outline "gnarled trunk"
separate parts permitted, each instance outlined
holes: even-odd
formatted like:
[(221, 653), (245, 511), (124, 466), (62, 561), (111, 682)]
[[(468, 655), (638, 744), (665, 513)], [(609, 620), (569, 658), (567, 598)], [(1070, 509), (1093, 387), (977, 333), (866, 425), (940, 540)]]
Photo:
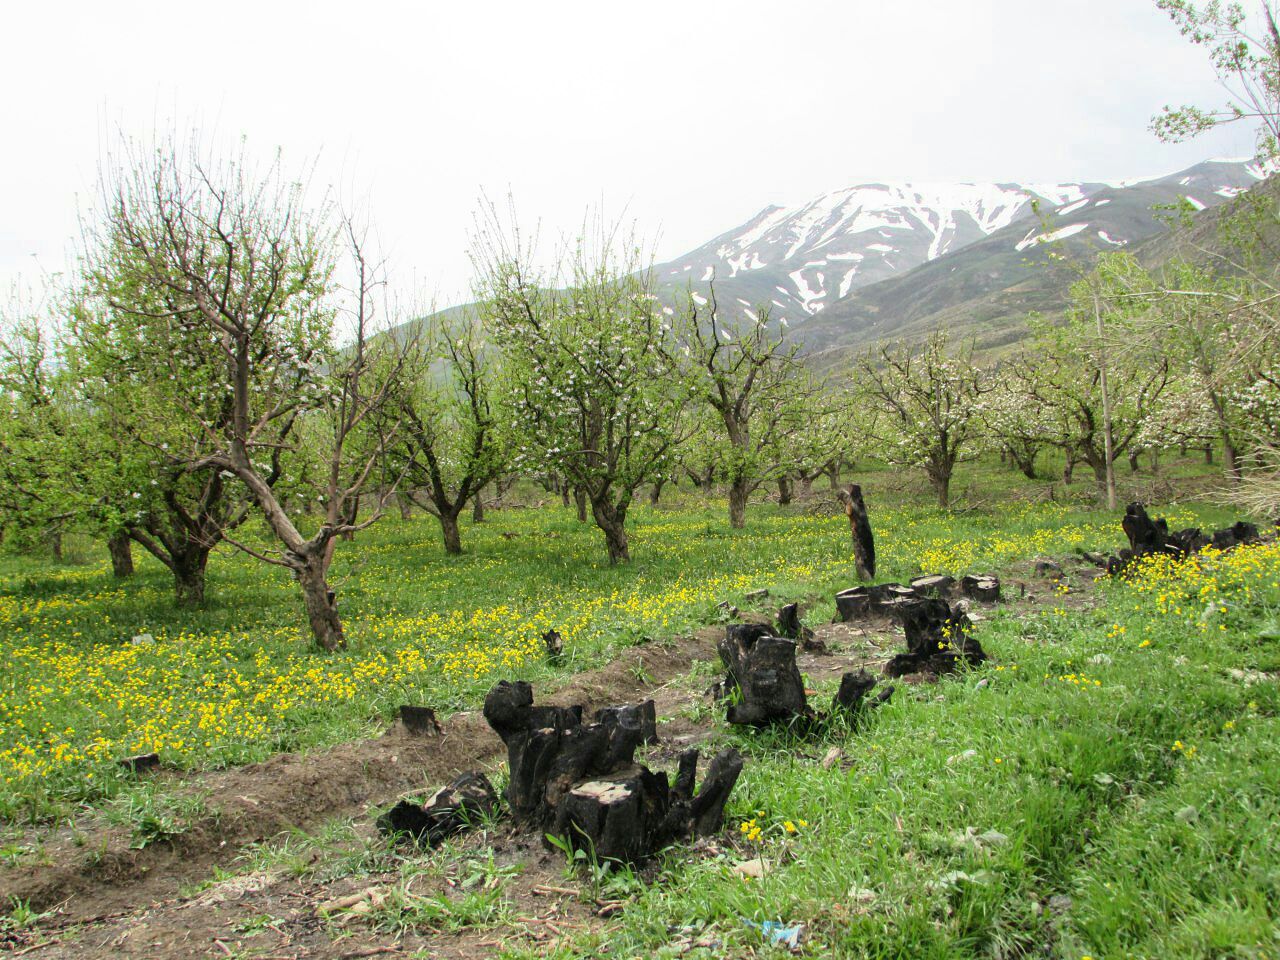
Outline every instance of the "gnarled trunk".
[(650, 504), (654, 506), (658, 505), (663, 487), (665, 484), (665, 478), (658, 478), (653, 484), (650, 491)]
[(783, 506), (789, 505), (792, 501), (792, 484), (790, 478), (784, 477), (779, 477), (777, 482), (779, 493), (779, 504)]
[(457, 512), (441, 511), (439, 517), (442, 533), (445, 554), (457, 555), (462, 553), (458, 516)]
[(483, 488), (479, 488), (473, 496), (473, 502), (472, 519), (474, 523), (479, 523), (484, 521), (485, 517), (485, 507), (482, 492)]
[(302, 558), (294, 573), (303, 594), (304, 604), (313, 637), (318, 647), (327, 652), (344, 649), (346, 645), (343, 628), (337, 611), (336, 596), (326, 581), (326, 565), (318, 554)]
[(576, 504), (577, 516), (578, 521), (584, 523), (587, 521), (587, 496), (586, 491), (580, 488), (575, 488), (573, 492), (574, 499)]
[(127, 578), (133, 576), (135, 571), (131, 549), (131, 542), (126, 532), (121, 531), (114, 534), (107, 539), (107, 546), (111, 559), (113, 576), (117, 578)]
[(597, 525), (604, 532), (610, 563), (614, 564), (630, 561), (628, 540), (625, 528), (626, 506), (615, 506), (604, 500), (592, 502), (592, 512)]
[(171, 569), (174, 576), (176, 601), (181, 606), (196, 606), (204, 603), (205, 595), (206, 569), (210, 549), (199, 547), (192, 547), (187, 550), (176, 554), (171, 559)]

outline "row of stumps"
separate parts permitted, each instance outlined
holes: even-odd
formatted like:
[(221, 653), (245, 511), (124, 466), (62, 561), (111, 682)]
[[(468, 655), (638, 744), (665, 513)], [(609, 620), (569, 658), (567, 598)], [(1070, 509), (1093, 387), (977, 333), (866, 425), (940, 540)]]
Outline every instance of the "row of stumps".
[[(637, 748), (658, 742), (655, 702), (601, 708), (588, 720), (583, 706), (536, 705), (530, 683), (502, 681), (488, 691), (483, 716), (506, 745), (509, 779), (502, 799), (483, 772), (467, 771), (424, 803), (403, 798), (377, 822), (383, 833), (409, 836), (431, 847), (477, 823), (506, 813), (516, 825), (603, 861), (639, 862), (673, 842), (716, 834), (723, 825), (725, 806), (743, 768), (743, 757), (731, 747), (714, 755), (700, 784), (696, 783), (700, 754), (695, 748), (681, 753), (674, 779), (635, 760)], [(812, 709), (796, 659), (799, 648), (823, 653), (793, 603), (780, 609), (777, 624), (729, 623), (717, 649), (727, 674), (711, 691), (724, 703), (729, 724), (765, 727), (781, 723), (800, 736), (815, 731), (834, 719), (855, 723), (892, 697), (892, 685), (875, 692), (878, 680), (865, 670), (845, 673), (827, 711)], [(937, 674), (953, 671), (962, 661), (976, 665), (987, 657), (971, 634), (972, 623), (960, 601), (952, 606), (946, 598), (957, 590), (988, 603), (999, 598), (999, 581), (986, 576), (955, 581), (946, 577), (919, 578), (910, 585), (884, 584), (841, 593), (841, 618), (891, 616), (903, 623), (908, 649), (888, 662), (884, 672), (892, 677), (921, 672)], [(424, 719), (422, 707), (402, 709), (402, 722), (411, 730), (432, 733), (435, 715)]]
[[(524, 681), (501, 681), (488, 692), (483, 716), (507, 746), (509, 778), (505, 796), (507, 812), (517, 825), (559, 840), (602, 861), (638, 862), (675, 841), (718, 833), (723, 824), (725, 804), (742, 770), (743, 759), (735, 749), (725, 749), (713, 757), (695, 791), (700, 752), (693, 748), (680, 755), (674, 784), (666, 772), (654, 772), (634, 758), (638, 747), (658, 742), (655, 702), (602, 708), (588, 723), (582, 706), (535, 706), (532, 686)], [(502, 803), (484, 773), (470, 770), (421, 804), (405, 798), (378, 820), (383, 833), (407, 835), (428, 846), (501, 813)]]

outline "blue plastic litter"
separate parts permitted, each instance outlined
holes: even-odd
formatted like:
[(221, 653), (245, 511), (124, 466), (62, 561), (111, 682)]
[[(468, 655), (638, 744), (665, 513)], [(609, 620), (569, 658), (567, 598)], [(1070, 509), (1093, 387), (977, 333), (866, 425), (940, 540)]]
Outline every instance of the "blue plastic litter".
[(757, 922), (749, 920), (743, 920), (747, 925), (760, 931), (763, 936), (780, 945), (786, 946), (789, 950), (797, 950), (799, 946), (799, 939), (803, 930), (803, 924), (788, 926), (782, 922), (772, 921)]

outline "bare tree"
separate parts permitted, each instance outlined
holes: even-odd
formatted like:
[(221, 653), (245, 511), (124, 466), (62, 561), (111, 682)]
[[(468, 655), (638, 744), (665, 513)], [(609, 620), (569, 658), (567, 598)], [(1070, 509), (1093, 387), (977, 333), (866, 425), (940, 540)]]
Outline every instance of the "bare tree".
[(408, 496), (439, 520), (446, 553), (462, 553), (459, 517), (469, 501), (474, 501), (482, 516), (481, 489), (499, 477), (506, 467), (505, 418), (499, 405), (498, 358), (485, 348), (473, 317), (451, 319), (437, 318), (429, 321), (427, 331), (384, 416), (399, 417), (403, 426), (389, 452), (394, 470), (405, 475), (403, 496)]
[[(103, 180), (101, 219), (86, 232), (87, 246), (100, 274), (110, 277), (123, 263), (148, 294), (136, 297), (130, 285), (111, 289), (110, 304), (118, 320), (159, 319), (182, 330), (201, 350), (195, 366), (226, 400), (225, 422), (200, 421), (195, 405), (183, 410), (202, 425), (181, 448), (156, 444), (174, 464), (191, 471), (211, 469), (244, 485), (278, 544), (269, 550), (226, 540), (260, 559), (289, 568), (299, 584), (312, 634), (319, 647), (331, 651), (346, 644), (334, 594), (327, 580), (336, 538), (375, 523), (396, 484), (374, 474), (399, 421), (378, 416), (404, 363), (403, 343), (395, 337), (375, 337), (376, 296), (382, 289), (380, 266), (367, 260), (365, 235), (347, 218), (337, 223), (329, 203), (308, 207), (305, 185), (284, 179), (277, 162), (259, 177), (241, 159), (210, 161), (172, 142), (109, 171)], [(272, 478), (282, 460), (305, 452), (317, 457), (315, 498), (323, 510), (317, 529), (306, 535), (290, 516)], [(357, 524), (355, 509), (372, 478), (381, 481), (374, 513)], [(337, 284), (338, 251), (345, 246), (350, 255), (350, 285)]]
[(694, 397), (713, 411), (714, 426), (709, 441), (714, 463), (728, 480), (730, 526), (742, 529), (749, 495), (763, 482), (782, 481), (781, 495), (787, 496), (790, 465), (784, 446), (801, 430), (807, 418), (818, 415), (812, 407), (821, 392), (796, 361), (798, 345), (788, 341), (786, 323), (771, 321), (767, 308), (744, 311), (745, 320), (730, 322), (721, 317), (712, 283), (707, 299), (691, 293), (679, 332), (680, 349), (685, 358), (686, 377)]
[(957, 464), (976, 455), (971, 443), (979, 427), (980, 397), (990, 389), (989, 378), (973, 363), (971, 346), (951, 356), (945, 335), (936, 332), (921, 346), (884, 347), (861, 358), (857, 371), (867, 398), (883, 415), (874, 421), (873, 434), (880, 443), (879, 455), (889, 463), (923, 467), (942, 509), (950, 506), (950, 483)]
[(601, 226), (595, 235), (582, 237), (567, 269), (566, 286), (556, 289), (557, 276), (540, 274), (532, 265), (532, 248), (515, 230), (503, 227), (491, 207), (474, 250), (485, 319), (510, 366), (511, 409), (522, 439), (516, 446), (514, 464), (536, 471), (554, 469), (573, 489), (582, 514), (589, 502), (591, 515), (604, 535), (611, 564), (630, 560), (625, 521), (637, 488), (670, 469), (672, 455), (682, 438), (680, 414), (684, 399), (666, 349), (670, 330), (636, 245), (619, 239), (615, 230)]

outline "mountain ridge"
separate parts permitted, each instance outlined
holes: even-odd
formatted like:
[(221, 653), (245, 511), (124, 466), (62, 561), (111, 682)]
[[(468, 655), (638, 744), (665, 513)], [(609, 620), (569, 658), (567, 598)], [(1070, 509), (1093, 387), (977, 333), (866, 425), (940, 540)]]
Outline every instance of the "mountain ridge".
[(830, 192), (794, 207), (768, 206), (740, 226), (724, 232), (681, 257), (653, 267), (654, 276), (670, 300), (689, 289), (703, 297), (713, 279), (720, 305), (751, 317), (764, 305), (777, 318), (787, 319), (806, 352), (816, 358), (896, 336), (917, 337), (942, 324), (980, 333), (992, 347), (1016, 338), (1026, 312), (1054, 307), (1066, 291), (1060, 272), (1028, 269), (1043, 266), (1049, 249), (1079, 258), (1100, 250), (1136, 246), (1169, 229), (1160, 207), (1207, 211), (1263, 181), (1274, 171), (1249, 161), (1218, 157), (1166, 175), (1125, 180), (1051, 184), (864, 184)]

